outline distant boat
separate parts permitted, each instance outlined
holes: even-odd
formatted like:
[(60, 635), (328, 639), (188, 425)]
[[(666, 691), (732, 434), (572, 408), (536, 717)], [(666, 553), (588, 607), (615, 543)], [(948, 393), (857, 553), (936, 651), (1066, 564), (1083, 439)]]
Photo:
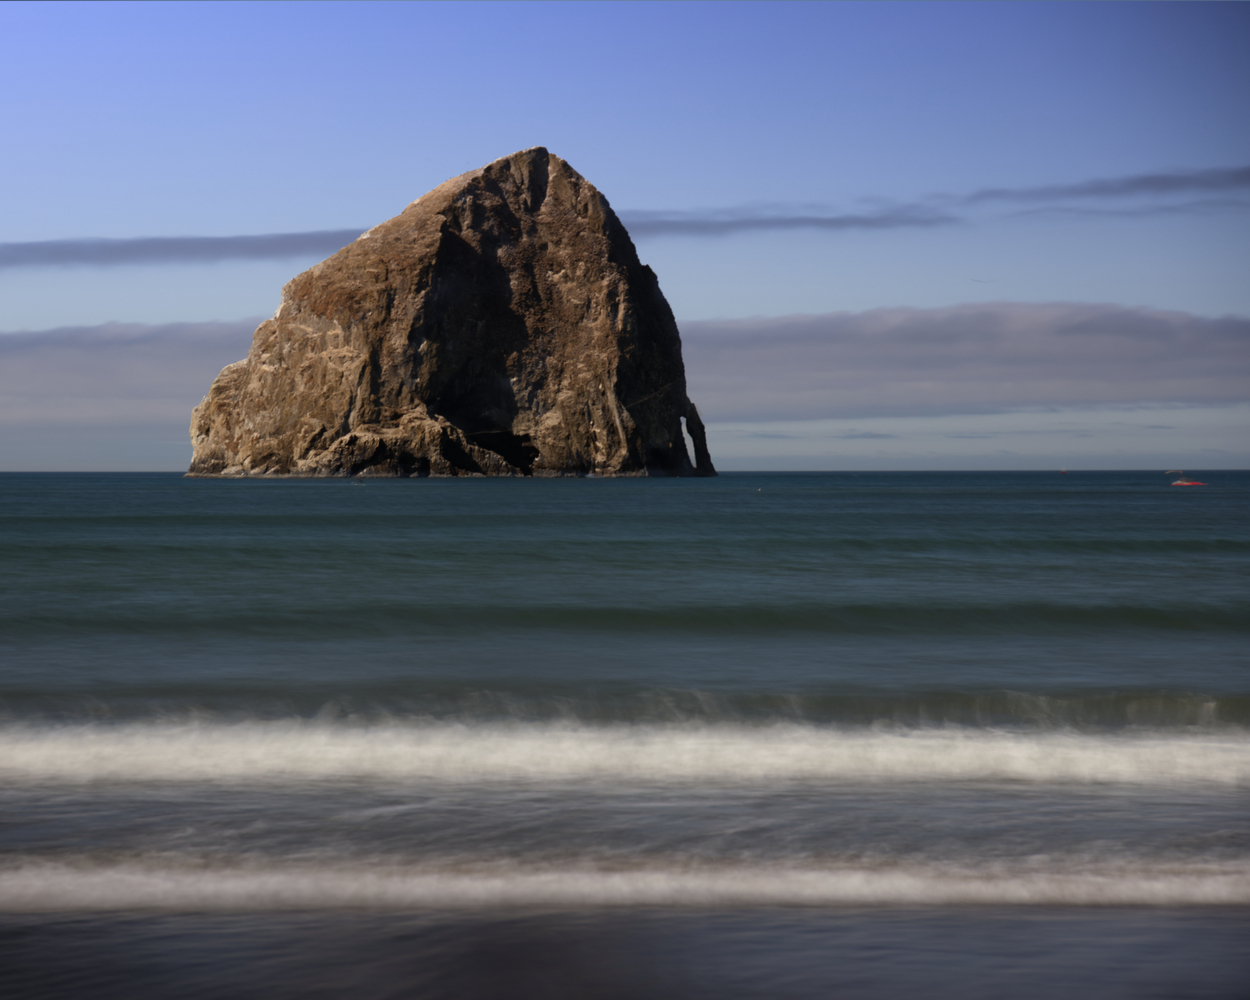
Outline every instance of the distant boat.
[[(1172, 482), (1171, 485), (1176, 486), (1186, 486), (1209, 485), (1198, 481), (1181, 478)], [(1165, 474), (1175, 474), (1183, 476), (1183, 470), (1167, 470)]]

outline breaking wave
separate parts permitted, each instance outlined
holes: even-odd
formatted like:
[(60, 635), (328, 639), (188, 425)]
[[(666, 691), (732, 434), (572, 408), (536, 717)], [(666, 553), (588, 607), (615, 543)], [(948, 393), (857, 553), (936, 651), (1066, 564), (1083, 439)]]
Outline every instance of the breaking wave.
[(796, 723), (750, 724), (617, 724), (400, 722), (368, 725), (291, 719), (263, 721), (46, 725), (12, 724), (0, 728), (0, 779), (15, 783), (125, 781), (280, 783), (327, 780), (436, 781), (463, 783), (531, 781), (747, 784), (785, 782), (1010, 782), (1244, 785), (1250, 784), (1250, 734), (1242, 729), (1126, 730), (1111, 733), (959, 727), (835, 727)]
[(703, 907), (757, 905), (1210, 906), (1250, 904), (1250, 869), (1245, 865), (1208, 866), (1124, 866), (1098, 870), (1014, 870), (902, 865), (876, 869), (737, 866), (699, 868), (655, 866), (630, 870), (549, 870), (512, 866), (482, 871), (434, 871), (410, 868), (332, 866), (199, 868), (164, 864), (98, 864), (84, 863), (37, 863), (0, 871), (0, 912), (137, 910), (226, 911), (347, 908), (371, 909), (648, 906)]

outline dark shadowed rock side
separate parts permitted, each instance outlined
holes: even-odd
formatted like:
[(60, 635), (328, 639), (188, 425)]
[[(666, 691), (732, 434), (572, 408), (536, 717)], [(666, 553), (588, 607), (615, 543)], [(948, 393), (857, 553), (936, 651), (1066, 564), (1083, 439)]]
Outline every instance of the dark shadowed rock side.
[[(224, 368), (192, 415), (192, 476), (656, 475), (715, 475), (698, 412), (688, 398), (678, 328), (652, 270), (641, 264), (628, 234), (601, 194), (557, 156), (535, 147), (450, 180), (286, 285), (278, 313), (257, 328), (247, 359)], [(696, 454), (689, 457), (682, 431), (683, 417)]]

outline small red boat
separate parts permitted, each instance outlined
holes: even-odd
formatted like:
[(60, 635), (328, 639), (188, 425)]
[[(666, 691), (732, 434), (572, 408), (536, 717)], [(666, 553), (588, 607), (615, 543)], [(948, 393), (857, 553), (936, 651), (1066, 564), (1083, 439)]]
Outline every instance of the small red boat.
[(1181, 475), (1182, 477), (1172, 482), (1171, 485), (1176, 486), (1190, 486), (1209, 485), (1201, 482), (1184, 478), (1183, 479), (1183, 470), (1167, 470), (1167, 474), (1174, 474)]

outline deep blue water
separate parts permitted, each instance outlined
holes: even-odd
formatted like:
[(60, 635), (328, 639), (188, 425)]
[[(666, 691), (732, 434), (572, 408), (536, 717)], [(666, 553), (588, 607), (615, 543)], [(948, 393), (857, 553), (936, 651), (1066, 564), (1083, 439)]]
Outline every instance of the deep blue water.
[(0, 475), (0, 943), (0, 982), (19, 995), (160, 996), (195, 972), (205, 995), (508, 996), (1244, 996), (1250, 977), (1244, 946), (1250, 910), (1250, 472), (1200, 473), (1207, 486), (1175, 488), (1158, 472), (1122, 473), (732, 474), (709, 480), (189, 480), (173, 475)]

